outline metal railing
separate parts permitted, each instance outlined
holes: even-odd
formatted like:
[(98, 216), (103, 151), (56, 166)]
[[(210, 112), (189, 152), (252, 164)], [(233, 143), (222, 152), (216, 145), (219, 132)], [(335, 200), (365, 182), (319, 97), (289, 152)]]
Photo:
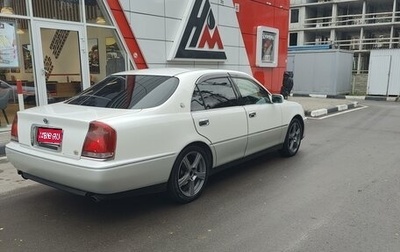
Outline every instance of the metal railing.
[(392, 23), (400, 23), (400, 11), (395, 12), (391, 12), (369, 13), (364, 15), (360, 14), (340, 15), (335, 17), (331, 16), (317, 17), (308, 18), (304, 20), (304, 28), (325, 28), (332, 27), (355, 26), (364, 26), (385, 24)]
[(379, 49), (400, 48), (400, 37), (391, 37), (393, 38), (387, 37), (382, 36), (377, 38), (365, 38), (361, 39), (357, 38), (349, 39), (340, 39), (333, 41), (318, 41), (320, 40), (310, 42), (306, 42), (305, 45), (315, 45), (328, 44), (332, 44), (332, 47), (340, 49), (350, 50), (357, 51), (366, 51), (375, 49)]

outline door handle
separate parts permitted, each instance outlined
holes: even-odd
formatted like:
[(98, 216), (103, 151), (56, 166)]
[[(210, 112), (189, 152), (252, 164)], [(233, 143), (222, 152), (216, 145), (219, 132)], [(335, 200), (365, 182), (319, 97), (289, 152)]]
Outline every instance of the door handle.
[(47, 70), (43, 68), (42, 71), (42, 75), (45, 75), (49, 73), (49, 71), (47, 71)]
[(209, 120), (207, 119), (202, 119), (200, 120), (199, 121), (199, 126), (208, 126), (209, 124)]
[(256, 117), (256, 112), (250, 112), (249, 114), (249, 118), (253, 118)]

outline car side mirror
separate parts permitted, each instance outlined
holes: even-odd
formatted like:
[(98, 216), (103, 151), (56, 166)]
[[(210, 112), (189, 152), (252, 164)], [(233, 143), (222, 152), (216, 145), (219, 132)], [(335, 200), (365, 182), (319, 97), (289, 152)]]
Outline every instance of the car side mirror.
[(280, 94), (273, 94), (272, 97), (272, 102), (275, 103), (283, 103), (284, 99), (284, 97)]

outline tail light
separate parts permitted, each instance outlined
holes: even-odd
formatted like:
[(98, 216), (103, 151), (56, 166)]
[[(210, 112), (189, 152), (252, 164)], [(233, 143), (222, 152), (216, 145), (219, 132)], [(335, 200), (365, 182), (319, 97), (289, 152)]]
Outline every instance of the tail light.
[(18, 119), (17, 114), (16, 114), (13, 120), (13, 122), (11, 128), (11, 140), (14, 141), (18, 142)]
[(115, 151), (116, 145), (116, 134), (115, 130), (108, 125), (104, 123), (94, 121), (90, 123), (88, 132), (85, 139), (82, 151), (82, 156), (87, 157), (105, 160), (114, 158)]

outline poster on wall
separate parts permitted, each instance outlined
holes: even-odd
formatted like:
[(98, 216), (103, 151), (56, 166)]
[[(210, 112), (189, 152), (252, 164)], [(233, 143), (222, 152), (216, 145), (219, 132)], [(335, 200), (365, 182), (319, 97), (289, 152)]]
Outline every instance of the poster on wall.
[(279, 31), (278, 29), (264, 26), (258, 26), (257, 29), (257, 36), (256, 55), (257, 53), (256, 62), (256, 66), (261, 67), (277, 67), (278, 63)]
[(23, 60), (24, 64), (24, 68), (26, 73), (32, 73), (33, 68), (32, 65), (32, 54), (31, 56), (32, 46), (29, 44), (23, 44), (22, 47)]
[(89, 54), (89, 59), (90, 73), (93, 74), (99, 74), (100, 72), (100, 68), (98, 44), (98, 39), (88, 39), (88, 48), (90, 49)]
[(15, 68), (19, 67), (19, 60), (17, 47), (16, 32), (16, 24), (11, 22), (0, 22), (0, 68)]

